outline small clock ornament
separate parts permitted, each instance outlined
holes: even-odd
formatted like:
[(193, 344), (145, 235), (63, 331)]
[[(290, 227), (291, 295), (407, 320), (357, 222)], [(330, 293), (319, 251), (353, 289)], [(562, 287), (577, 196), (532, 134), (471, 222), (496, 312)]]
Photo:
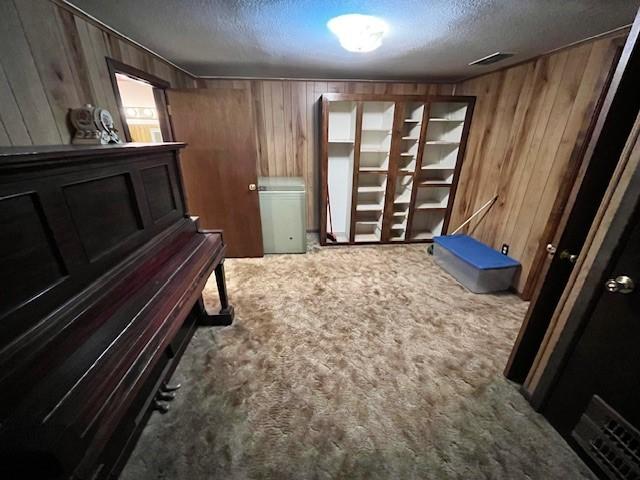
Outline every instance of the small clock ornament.
[(97, 107), (88, 104), (82, 107), (70, 110), (70, 120), (76, 131), (72, 143), (75, 144), (99, 144), (122, 143), (117, 133), (111, 114), (105, 109)]

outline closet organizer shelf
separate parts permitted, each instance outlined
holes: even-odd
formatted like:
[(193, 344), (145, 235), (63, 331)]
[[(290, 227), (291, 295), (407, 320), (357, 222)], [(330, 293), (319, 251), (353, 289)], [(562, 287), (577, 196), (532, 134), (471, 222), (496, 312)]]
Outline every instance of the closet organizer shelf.
[(455, 165), (445, 164), (444, 165), (438, 164), (431, 164), (427, 165), (423, 165), (421, 169), (424, 170), (453, 170), (455, 169)]
[(445, 180), (422, 180), (424, 181), (420, 181), (418, 186), (452, 186), (452, 182)]
[(376, 234), (374, 233), (370, 233), (372, 234), (356, 234), (355, 237), (355, 242), (378, 242), (380, 241), (380, 237)]
[(379, 147), (367, 146), (361, 146), (361, 147), (360, 151), (366, 153), (386, 153), (388, 152), (388, 148)]
[(433, 237), (438, 235), (431, 232), (420, 232), (413, 234), (411, 238), (414, 240), (429, 240), (433, 239)]
[(329, 183), (322, 191), (322, 203), (321, 244), (335, 243), (326, 235), (330, 228), (340, 244), (430, 242), (433, 238), (446, 232), (450, 206), (465, 145), (473, 98), (460, 96), (439, 96), (368, 94), (325, 94), (322, 99), (322, 125), (325, 143), (322, 147), (322, 168), (323, 182)]
[(358, 186), (358, 192), (362, 193), (377, 192), (385, 192), (386, 188), (385, 186)]
[(361, 204), (357, 204), (356, 207), (357, 211), (382, 211), (384, 207), (384, 204), (368, 204), (365, 203)]

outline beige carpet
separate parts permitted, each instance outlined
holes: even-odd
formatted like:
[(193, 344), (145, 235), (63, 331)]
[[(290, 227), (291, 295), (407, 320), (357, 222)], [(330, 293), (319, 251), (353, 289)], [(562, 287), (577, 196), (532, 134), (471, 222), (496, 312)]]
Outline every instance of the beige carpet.
[[(184, 384), (167, 415), (153, 414), (121, 478), (128, 480), (165, 479), (573, 479), (594, 477), (541, 416), (533, 412), (514, 386), (500, 375), (527, 305), (512, 295), (473, 295), (462, 288), (426, 255), (424, 245), (346, 248), (311, 248), (307, 255), (268, 256), (262, 259), (226, 261), (229, 294), (236, 309), (236, 322), (232, 327), (198, 330), (173, 379)], [(215, 282), (209, 281), (206, 298), (215, 300)]]

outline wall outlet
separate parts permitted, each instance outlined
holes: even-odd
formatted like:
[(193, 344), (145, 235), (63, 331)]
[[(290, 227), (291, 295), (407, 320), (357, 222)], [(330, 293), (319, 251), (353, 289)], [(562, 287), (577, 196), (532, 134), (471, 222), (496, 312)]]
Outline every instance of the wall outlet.
[(508, 255), (509, 247), (509, 245), (507, 244), (503, 244), (501, 249), (501, 253), (504, 255)]

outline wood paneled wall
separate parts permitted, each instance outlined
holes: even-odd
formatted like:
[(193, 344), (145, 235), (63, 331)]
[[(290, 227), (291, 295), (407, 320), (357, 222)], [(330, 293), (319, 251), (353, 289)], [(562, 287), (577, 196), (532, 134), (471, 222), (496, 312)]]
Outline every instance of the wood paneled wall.
[(523, 262), (523, 271), (517, 283), (517, 291), (524, 292), (533, 282), (532, 268), (552, 233), (545, 228), (554, 216), (560, 215), (562, 206), (556, 203), (558, 192), (572, 181), (568, 176), (579, 159), (577, 155), (621, 36), (613, 36), (589, 42), (513, 67), (457, 84), (264, 80), (198, 80), (54, 0), (5, 0), (0, 3), (0, 145), (57, 144), (70, 142), (71, 130), (67, 122), (67, 108), (90, 103), (104, 106), (115, 114), (117, 107), (105, 60), (108, 56), (164, 79), (177, 88), (237, 88), (250, 90), (255, 112), (255, 132), (258, 149), (258, 174), (266, 176), (303, 176), (308, 187), (308, 227), (318, 229), (319, 194), (318, 121), (318, 98), (325, 92), (352, 93), (445, 94), (456, 93), (478, 97), (451, 222), (454, 228), (496, 193), (500, 198), (485, 217), (471, 223), (469, 230), (476, 237), (496, 247), (509, 243), (511, 255)]
[(598, 100), (605, 84), (624, 33), (585, 43), (506, 69), (463, 82), (457, 86), (456, 94), (477, 95), (477, 100), (467, 150), (452, 214), (451, 227), (455, 228), (497, 193), (498, 199), (486, 215), (479, 215), (467, 229), (474, 237), (499, 249), (504, 244), (509, 244), (509, 254), (522, 263), (522, 270), (515, 286), (519, 293), (531, 291), (537, 272), (535, 266), (544, 256), (545, 247), (555, 232), (547, 228), (548, 223), (562, 214), (563, 203), (557, 200), (559, 192), (572, 186), (572, 174), (581, 160), (580, 151)]
[(72, 133), (67, 121), (67, 109), (89, 103), (105, 107), (113, 113), (119, 130), (121, 126), (115, 98), (105, 60), (108, 56), (153, 74), (169, 82), (172, 86), (186, 88), (194, 85), (193, 78), (144, 50), (50, 0), (1, 0), (0, 5), (0, 145), (63, 144), (70, 142)]
[(357, 82), (274, 80), (197, 80), (199, 88), (236, 88), (250, 90), (253, 101), (258, 151), (258, 176), (300, 176), (305, 178), (307, 189), (308, 229), (319, 230), (320, 173), (319, 168), (318, 136), (319, 132), (319, 98), (324, 93), (375, 93), (412, 94), (453, 94), (453, 84), (402, 83), (380, 82)]

